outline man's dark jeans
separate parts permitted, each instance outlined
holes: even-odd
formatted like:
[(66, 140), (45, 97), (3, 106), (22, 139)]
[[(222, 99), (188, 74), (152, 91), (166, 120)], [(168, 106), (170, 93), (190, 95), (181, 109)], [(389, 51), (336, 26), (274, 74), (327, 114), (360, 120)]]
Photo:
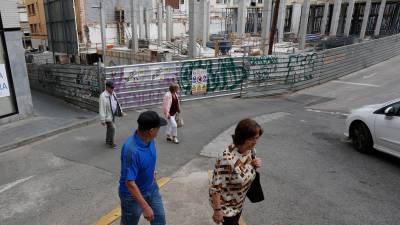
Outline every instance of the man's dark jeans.
[(106, 122), (107, 129), (106, 138), (106, 144), (108, 145), (112, 145), (114, 144), (115, 132), (115, 123), (113, 122)]

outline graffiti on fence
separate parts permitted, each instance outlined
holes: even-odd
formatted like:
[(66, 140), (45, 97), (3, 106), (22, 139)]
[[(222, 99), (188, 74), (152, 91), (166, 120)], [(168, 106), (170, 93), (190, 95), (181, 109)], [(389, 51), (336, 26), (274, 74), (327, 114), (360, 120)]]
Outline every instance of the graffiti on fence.
[(78, 97), (85, 98), (98, 97), (100, 93), (98, 80), (97, 77), (97, 68), (93, 67), (81, 68), (78, 70), (68, 66), (63, 67), (51, 65), (40, 65), (32, 64), (27, 67), (28, 68), (29, 78), (33, 86), (47, 92), (58, 94), (62, 95), (66, 97)]
[(239, 87), (246, 78), (247, 80), (248, 73), (244, 66), (238, 64), (234, 62), (233, 58), (222, 58), (215, 61), (211, 60), (201, 60), (184, 62), (181, 67), (180, 74), (179, 84), (181, 89), (186, 95), (190, 95), (192, 90), (192, 78), (193, 70), (202, 69), (207, 71), (207, 93), (211, 92), (227, 90), (233, 90)]
[(157, 104), (161, 102), (166, 90), (168, 90), (169, 85), (176, 82), (176, 72), (167, 67), (158, 66), (150, 65), (152, 66), (129, 67), (115, 70), (109, 73), (110, 78), (114, 83), (115, 89), (123, 107), (132, 107), (136, 106)]
[(46, 88), (53, 85), (57, 84), (56, 76), (54, 76), (54, 75), (50, 68), (49, 68), (45, 66), (41, 66), (37, 65), (33, 71), (37, 73), (37, 81), (41, 84), (43, 88)]
[(278, 58), (275, 56), (263, 56), (259, 57), (251, 57), (249, 58), (250, 72), (250, 78), (254, 79), (255, 81), (262, 82), (267, 81), (270, 79), (270, 75), (278, 70)]
[(81, 67), (80, 71), (77, 74), (76, 80), (76, 84), (87, 86), (88, 90), (90, 93), (89, 97), (99, 97), (100, 95), (100, 89), (99, 85), (97, 68), (87, 68)]
[(128, 91), (134, 88), (145, 88), (146, 85), (162, 87), (167, 87), (176, 80), (177, 73), (174, 73), (170, 68), (149, 66), (142, 66), (140, 67), (130, 67), (119, 69), (118, 71), (114, 71), (110, 73), (110, 77), (114, 84), (116, 90), (126, 89)]
[(133, 92), (131, 93), (118, 95), (120, 103), (121, 103), (122, 107), (126, 108), (127, 107), (136, 107), (140, 106), (149, 105), (160, 104), (166, 91), (162, 90), (154, 90), (148, 89), (150, 90), (146, 90), (138, 92)]
[(304, 54), (290, 55), (288, 59), (287, 69), (288, 69), (285, 81), (286, 84), (291, 83), (293, 84), (299, 82), (308, 80), (313, 79), (314, 74), (315, 70), (315, 66), (317, 62), (317, 56), (316, 52), (311, 54)]

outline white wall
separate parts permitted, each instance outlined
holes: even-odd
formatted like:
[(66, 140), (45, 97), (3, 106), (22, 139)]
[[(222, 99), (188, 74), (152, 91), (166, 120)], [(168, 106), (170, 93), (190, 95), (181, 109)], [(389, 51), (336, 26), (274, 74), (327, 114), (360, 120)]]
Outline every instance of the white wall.
[(15, 0), (1, 0), (1, 10), (0, 8), (3, 24), (4, 28), (15, 28), (20, 27), (19, 20), (17, 5), (17, 1)]

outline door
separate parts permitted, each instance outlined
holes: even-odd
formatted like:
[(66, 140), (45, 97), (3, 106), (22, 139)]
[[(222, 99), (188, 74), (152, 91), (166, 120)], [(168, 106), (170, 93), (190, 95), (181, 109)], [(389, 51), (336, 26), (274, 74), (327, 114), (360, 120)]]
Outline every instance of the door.
[[(385, 107), (381, 110), (376, 117), (375, 122), (375, 130), (376, 144), (378, 148), (384, 148), (381, 150), (387, 150), (399, 154), (400, 152), (400, 102), (398, 102)], [(384, 110), (389, 107), (394, 107), (395, 116), (387, 116), (384, 114)]]

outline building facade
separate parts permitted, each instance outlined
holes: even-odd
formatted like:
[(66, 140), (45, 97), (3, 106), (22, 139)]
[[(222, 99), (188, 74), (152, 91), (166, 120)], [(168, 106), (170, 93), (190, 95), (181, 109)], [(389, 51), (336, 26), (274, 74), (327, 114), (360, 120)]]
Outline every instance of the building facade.
[(27, 117), (33, 114), (33, 108), (31, 95), (25, 60), (24, 49), (22, 45), (22, 34), (18, 15), (17, 0), (6, 0), (2, 2), (2, 6), (0, 9), (0, 124), (6, 123)]
[(32, 49), (32, 44), (30, 34), (30, 28), (28, 19), (28, 15), (27, 8), (25, 4), (25, 0), (18, 0), (17, 4), (19, 17), (20, 24), (22, 33), (23, 33), (23, 45), (25, 49)]
[(26, 9), (27, 9), (29, 25), (31, 33), (32, 48), (42, 50), (46, 50), (48, 46), (48, 39), (46, 25), (46, 21), (44, 7), (44, 1), (42, 0), (25, 0)]

